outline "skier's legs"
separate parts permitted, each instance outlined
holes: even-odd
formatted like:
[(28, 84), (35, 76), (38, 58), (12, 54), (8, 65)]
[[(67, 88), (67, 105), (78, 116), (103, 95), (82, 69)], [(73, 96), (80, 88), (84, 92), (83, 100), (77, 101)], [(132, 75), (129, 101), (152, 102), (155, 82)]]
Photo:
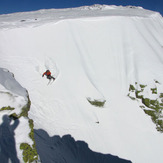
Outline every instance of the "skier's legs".
[(56, 79), (52, 76), (50, 77), (54, 80)]
[(55, 80), (55, 78), (53, 76), (49, 75), (48, 74), (47, 79), (51, 80), (51, 79)]
[(51, 80), (51, 76), (49, 75), (48, 74), (47, 79)]

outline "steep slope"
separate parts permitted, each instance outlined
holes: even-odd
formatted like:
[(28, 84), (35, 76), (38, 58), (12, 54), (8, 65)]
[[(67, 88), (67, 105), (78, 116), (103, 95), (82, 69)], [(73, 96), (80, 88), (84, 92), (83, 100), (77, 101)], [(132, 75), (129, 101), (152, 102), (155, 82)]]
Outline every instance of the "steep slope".
[(15, 79), (13, 74), (6, 69), (0, 68), (0, 162), (12, 162), (16, 163), (23, 162), (23, 160), (37, 160), (38, 156), (36, 149), (34, 138), (33, 127), (33, 122), (32, 120), (28, 118), (28, 112), (30, 108), (30, 101), (29, 96), (27, 90), (20, 85)]
[[(27, 13), (19, 13), (11, 15), (2, 15), (0, 18), (3, 22), (1, 26), (0, 35), (0, 66), (12, 70), (17, 80), (28, 90), (31, 102), (30, 118), (34, 120), (35, 129), (41, 129), (47, 132), (50, 137), (57, 135), (62, 136), (69, 134), (76, 140), (80, 140), (86, 142), (91, 150), (102, 153), (115, 155), (133, 162), (138, 163), (150, 162), (151, 163), (163, 161), (162, 155), (163, 137), (161, 133), (156, 130), (156, 126), (152, 121), (150, 117), (144, 113), (144, 110), (139, 107), (138, 101), (132, 101), (128, 96), (130, 85), (136, 82), (143, 85), (147, 85), (149, 89), (155, 87), (155, 81), (159, 81), (158, 91), (158, 95), (163, 92), (163, 77), (162, 73), (163, 65), (163, 21), (161, 16), (157, 13), (140, 8), (136, 8), (109, 6), (95, 6), (93, 9), (88, 7), (75, 9), (42, 11)], [(55, 77), (57, 75), (56, 81), (48, 86), (47, 78), (42, 78), (42, 73), (49, 68)], [(100, 108), (90, 104), (87, 98), (93, 100), (106, 101), (104, 107)], [(147, 92), (144, 96), (150, 98), (154, 98)], [(50, 162), (51, 157), (47, 157), (45, 162)], [(46, 144), (50, 143), (50, 139), (48, 139)], [(48, 150), (50, 154), (55, 151)], [(40, 144), (38, 151), (42, 148)]]

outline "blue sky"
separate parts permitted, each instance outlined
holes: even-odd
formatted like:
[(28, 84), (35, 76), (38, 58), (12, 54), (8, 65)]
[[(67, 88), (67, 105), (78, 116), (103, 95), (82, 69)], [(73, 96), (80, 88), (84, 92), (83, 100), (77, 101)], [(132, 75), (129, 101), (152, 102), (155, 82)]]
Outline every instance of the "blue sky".
[(147, 9), (160, 12), (163, 16), (163, 0), (0, 0), (0, 14), (4, 14), (16, 12), (31, 11), (40, 9), (59, 8), (66, 8), (83, 6), (87, 5), (100, 4), (117, 5), (120, 5), (127, 6), (125, 5), (141, 6), (146, 9)]

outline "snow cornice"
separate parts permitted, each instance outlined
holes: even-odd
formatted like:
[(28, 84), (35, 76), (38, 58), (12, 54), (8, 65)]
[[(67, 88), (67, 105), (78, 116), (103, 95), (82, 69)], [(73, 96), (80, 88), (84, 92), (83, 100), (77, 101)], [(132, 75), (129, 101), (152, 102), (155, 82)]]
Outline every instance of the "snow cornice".
[(84, 6), (75, 8), (55, 9), (42, 9), (37, 11), (23, 12), (14, 13), (12, 14), (0, 15), (0, 19), (1, 23), (0, 28), (13, 28), (22, 27), (28, 25), (36, 26), (46, 24), (46, 23), (57, 22), (61, 20), (72, 19), (88, 18), (103, 17), (111, 17), (115, 16), (130, 17), (140, 17), (144, 18), (155, 17), (156, 15), (162, 18), (160, 14), (157, 12), (152, 11), (141, 8), (143, 7), (130, 6), (126, 6), (104, 5), (94, 4), (96, 5), (88, 6)]

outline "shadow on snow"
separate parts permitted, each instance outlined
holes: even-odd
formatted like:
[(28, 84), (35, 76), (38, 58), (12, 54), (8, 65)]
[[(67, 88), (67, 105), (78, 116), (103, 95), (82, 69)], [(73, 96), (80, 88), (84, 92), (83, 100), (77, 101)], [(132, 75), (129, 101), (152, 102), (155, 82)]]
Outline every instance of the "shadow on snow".
[(70, 135), (66, 135), (62, 137), (58, 136), (56, 136), (50, 137), (47, 132), (41, 129), (34, 131), (37, 151), (40, 157), (42, 163), (131, 163), (131, 161), (125, 160), (113, 155), (94, 152), (90, 150), (87, 143), (83, 141), (75, 141), (73, 137)]
[(11, 119), (7, 116), (9, 115), (4, 115), (3, 117), (3, 121), (1, 125), (0, 126), (0, 163), (8, 163), (9, 161), (9, 160), (13, 163), (18, 163), (20, 162), (18, 158), (17, 157), (16, 147), (15, 144), (14, 131), (18, 125), (19, 124), (19, 120), (14, 120), (14, 122), (15, 123), (11, 124)]

